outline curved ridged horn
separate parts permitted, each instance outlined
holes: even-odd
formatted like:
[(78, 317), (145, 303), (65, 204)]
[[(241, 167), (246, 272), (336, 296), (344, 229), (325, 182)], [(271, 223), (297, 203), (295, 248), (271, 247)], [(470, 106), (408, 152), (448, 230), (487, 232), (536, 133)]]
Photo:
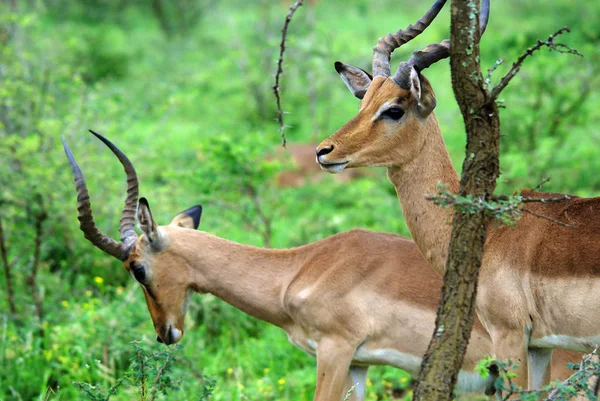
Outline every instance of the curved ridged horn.
[(80, 228), (84, 234), (85, 238), (98, 248), (122, 261), (127, 259), (132, 245), (136, 242), (137, 234), (134, 229), (135, 216), (138, 194), (138, 182), (136, 173), (132, 164), (125, 154), (118, 149), (114, 144), (100, 134), (91, 130), (89, 131), (108, 146), (117, 157), (123, 166), (126, 173), (128, 186), (127, 191), (127, 196), (120, 223), (119, 229), (121, 238), (121, 242), (116, 241), (107, 236), (98, 229), (93, 218), (90, 200), (88, 191), (83, 174), (76, 161), (64, 138), (62, 138), (63, 147), (72, 169), (77, 192), (78, 210), (78, 218), (80, 222)]
[[(410, 71), (414, 66), (419, 72), (427, 68), (436, 62), (441, 60), (450, 56), (450, 41), (447, 39), (439, 43), (430, 44), (422, 50), (415, 51), (408, 61), (401, 62), (396, 72), (392, 78), (398, 85), (404, 89), (410, 89)], [(489, 0), (483, 0), (482, 3), (479, 17), (480, 35), (482, 36), (486, 29), (489, 18), (490, 6)]]
[(372, 70), (373, 76), (379, 76), (390, 77), (390, 63), (391, 55), (393, 51), (422, 33), (431, 23), (435, 18), (443, 7), (447, 0), (436, 0), (430, 9), (414, 24), (409, 25), (405, 30), (400, 29), (395, 34), (389, 34), (385, 37), (379, 39), (377, 44), (373, 49), (373, 65)]

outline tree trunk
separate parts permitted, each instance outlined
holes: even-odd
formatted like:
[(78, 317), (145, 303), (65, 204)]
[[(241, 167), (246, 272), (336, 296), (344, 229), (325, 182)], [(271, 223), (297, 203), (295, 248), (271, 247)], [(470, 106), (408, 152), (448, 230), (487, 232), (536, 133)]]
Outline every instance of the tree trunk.
[[(452, 393), (468, 342), (472, 325), (478, 276), (489, 218), (482, 213), (467, 214), (456, 208), (453, 218), (453, 226), (441, 300), (437, 315), (435, 332), (424, 360), (413, 400), (452, 400)], [(466, 156), (464, 160), (459, 192), (460, 196), (471, 195), (475, 198), (489, 198), (493, 193), (499, 172), (499, 147), (500, 127), (497, 106), (490, 98), (485, 88), (479, 62), (479, 0), (451, 0), (451, 54), (450, 59), (453, 90), (463, 116), (467, 135)]]

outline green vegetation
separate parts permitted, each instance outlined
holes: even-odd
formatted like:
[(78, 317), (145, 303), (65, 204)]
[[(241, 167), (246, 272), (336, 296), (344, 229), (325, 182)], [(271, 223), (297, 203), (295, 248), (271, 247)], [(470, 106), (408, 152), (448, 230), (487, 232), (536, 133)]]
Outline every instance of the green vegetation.
[[(286, 5), (270, 0), (170, 1), (160, 10), (141, 0), (14, 1), (0, 3), (0, 260), (5, 273), (0, 281), (0, 400), (79, 400), (85, 396), (74, 382), (87, 383), (108, 390), (129, 374), (136, 352), (130, 343), (137, 340), (149, 354), (165, 351), (158, 342), (140, 290), (118, 262), (91, 246), (79, 233), (72, 177), (59, 138), (65, 136), (87, 177), (97, 222), (105, 233), (116, 235), (125, 189), (122, 169), (106, 148), (86, 132), (90, 127), (120, 145), (137, 167), (142, 194), (151, 201), (155, 218), (163, 225), (176, 213), (200, 202), (204, 207), (201, 229), (234, 241), (260, 246), (291, 247), (356, 227), (409, 235), (392, 188), (381, 169), (368, 178), (342, 183), (324, 173), (300, 187), (279, 187), (276, 176), (291, 165), (291, 157), (273, 158), (280, 143), (271, 88)], [(498, 192), (511, 193), (519, 187), (534, 187), (546, 177), (553, 178), (544, 190), (589, 195), (600, 193), (598, 146), (600, 142), (600, 59), (596, 1), (549, 0), (544, 2), (510, 0), (496, 3), (482, 47), (483, 65), (492, 66), (499, 57), (511, 61), (535, 41), (568, 24), (573, 32), (561, 39), (587, 56), (582, 59), (541, 52), (526, 62), (524, 68), (504, 94), (502, 174)], [(289, 143), (320, 142), (355, 114), (357, 104), (331, 66), (338, 59), (370, 70), (371, 48), (379, 36), (409, 24), (423, 11), (423, 1), (353, 0), (342, 2), (325, 1), (299, 9), (291, 25), (281, 88)], [(211, 296), (193, 297), (182, 347), (172, 364), (170, 377), (180, 381), (179, 390), (160, 397), (170, 400), (207, 398), (205, 375), (217, 380), (212, 400), (311, 400), (314, 386), (315, 361), (289, 344), (283, 331), (251, 318)], [(426, 71), (438, 97), (437, 115), (454, 162), (462, 161), (465, 138), (461, 118), (452, 95), (447, 61)], [(390, 368), (374, 368), (371, 375), (368, 400), (391, 399), (393, 391), (410, 387), (409, 375)], [(414, 44), (398, 51), (395, 60), (448, 34), (448, 10)], [(120, 386), (110, 400), (130, 400), (140, 392), (136, 386)], [(509, 68), (509, 61), (494, 72), (493, 83)]]

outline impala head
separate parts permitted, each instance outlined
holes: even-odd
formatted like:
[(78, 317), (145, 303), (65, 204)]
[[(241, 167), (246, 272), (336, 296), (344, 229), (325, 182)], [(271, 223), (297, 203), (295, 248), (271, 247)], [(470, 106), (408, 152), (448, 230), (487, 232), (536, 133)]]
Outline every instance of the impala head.
[[(336, 61), (335, 68), (353, 95), (361, 100), (359, 113), (330, 137), (323, 141), (316, 149), (317, 160), (323, 170), (333, 173), (339, 173), (347, 167), (379, 166), (390, 167), (401, 167), (412, 160), (424, 146), (428, 133), (437, 130), (437, 122), (433, 113), (436, 103), (436, 97), (428, 80), (420, 72), (439, 60), (449, 57), (450, 51), (450, 44), (448, 40), (431, 44), (424, 49), (413, 53), (409, 60), (400, 64), (393, 76), (390, 71), (390, 58), (392, 52), (424, 31), (438, 14), (446, 0), (437, 0), (424, 16), (414, 24), (380, 39), (374, 48), (373, 63), (373, 76), (358, 68)], [(480, 32), (485, 30), (489, 14), (489, 0), (483, 0), (480, 16)]]
[[(87, 187), (82, 173), (64, 139), (63, 145), (74, 175), (76, 184), (80, 227), (87, 239), (97, 247), (112, 256), (122, 261), (125, 268), (142, 287), (146, 301), (157, 335), (157, 340), (168, 345), (178, 342), (182, 338), (184, 331), (184, 319), (190, 297), (193, 291), (192, 274), (191, 268), (179, 250), (186, 248), (186, 234), (198, 227), (202, 210), (201, 206), (195, 206), (177, 215), (168, 225), (160, 226), (153, 219), (148, 202), (144, 197), (138, 200), (138, 181), (134, 167), (127, 157), (113, 144), (101, 135), (91, 131), (97, 137), (108, 146), (121, 162), (126, 173), (128, 186), (125, 204), (120, 221), (120, 242), (113, 240), (100, 231), (96, 226), (93, 217)], [(139, 237), (134, 229), (135, 219), (143, 233)]]

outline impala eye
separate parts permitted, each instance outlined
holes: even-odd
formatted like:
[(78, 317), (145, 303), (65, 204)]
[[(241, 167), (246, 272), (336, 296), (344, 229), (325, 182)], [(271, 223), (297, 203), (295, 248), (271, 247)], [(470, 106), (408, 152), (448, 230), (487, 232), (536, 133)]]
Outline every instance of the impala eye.
[(145, 279), (146, 275), (145, 274), (145, 269), (142, 267), (139, 268), (133, 271), (134, 276), (137, 281), (141, 283), (143, 283)]
[(382, 116), (389, 118), (393, 120), (398, 120), (402, 118), (404, 114), (404, 110), (403, 109), (394, 107), (396, 108), (391, 108), (382, 113)]

